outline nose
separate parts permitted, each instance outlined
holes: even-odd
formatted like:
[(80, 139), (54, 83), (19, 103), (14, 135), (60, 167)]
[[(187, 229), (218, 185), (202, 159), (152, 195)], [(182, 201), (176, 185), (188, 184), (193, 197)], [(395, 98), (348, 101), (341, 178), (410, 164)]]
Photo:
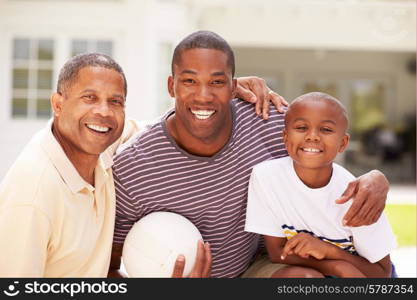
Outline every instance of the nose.
[(204, 101), (204, 102), (213, 100), (213, 95), (210, 87), (205, 85), (201, 85), (196, 91), (195, 96), (195, 100), (200, 101)]
[(320, 141), (320, 136), (318, 130), (317, 130), (313, 128), (313, 129), (308, 130), (308, 131), (305, 138), (306, 138), (307, 141), (313, 141), (315, 142)]
[(112, 112), (107, 101), (103, 100), (101, 101), (97, 101), (94, 106), (93, 111), (94, 114), (98, 114), (104, 117), (110, 116)]

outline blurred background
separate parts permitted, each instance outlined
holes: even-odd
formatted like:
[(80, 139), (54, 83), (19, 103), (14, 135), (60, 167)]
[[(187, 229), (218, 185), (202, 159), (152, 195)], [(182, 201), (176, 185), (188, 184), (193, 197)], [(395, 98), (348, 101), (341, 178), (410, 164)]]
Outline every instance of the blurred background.
[[(392, 184), (387, 210), (392, 222), (399, 222), (397, 232), (408, 236), (400, 246), (414, 246), (414, 273), (415, 277), (415, 205), (416, 159), (416, 2), (411, 0), (170, 0), (0, 0), (0, 181), (23, 147), (34, 133), (43, 127), (51, 115), (49, 96), (55, 88), (59, 70), (68, 58), (79, 53), (96, 51), (112, 55), (125, 70), (128, 82), (127, 115), (143, 121), (155, 119), (174, 104), (167, 92), (166, 84), (173, 48), (186, 35), (198, 29), (212, 30), (223, 36), (233, 46), (236, 56), (237, 76), (255, 75), (265, 78), (269, 86), (290, 101), (297, 96), (310, 91), (324, 91), (340, 99), (349, 110), (351, 142), (346, 152), (338, 157), (338, 161), (357, 176), (376, 168), (384, 172)], [(409, 215), (406, 227), (403, 218)]]

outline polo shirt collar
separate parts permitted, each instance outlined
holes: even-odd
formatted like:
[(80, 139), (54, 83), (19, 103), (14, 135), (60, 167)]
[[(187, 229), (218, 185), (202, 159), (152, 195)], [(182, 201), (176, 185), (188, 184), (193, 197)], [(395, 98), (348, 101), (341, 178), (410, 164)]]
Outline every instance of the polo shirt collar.
[[(63, 149), (52, 133), (52, 129), (53, 119), (48, 121), (48, 125), (44, 130), (41, 145), (42, 147), (49, 157), (51, 161), (65, 182), (73, 193), (77, 193), (85, 188), (93, 192), (95, 188), (83, 179), (65, 153)], [(103, 173), (107, 173), (113, 164), (112, 156), (108, 153), (105, 152), (100, 155), (95, 171), (96, 173), (100, 168)]]

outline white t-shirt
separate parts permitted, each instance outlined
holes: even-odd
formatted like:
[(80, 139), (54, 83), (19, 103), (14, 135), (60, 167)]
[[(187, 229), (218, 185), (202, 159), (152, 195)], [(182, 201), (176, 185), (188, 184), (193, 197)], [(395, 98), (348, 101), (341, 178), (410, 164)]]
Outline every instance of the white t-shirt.
[(290, 238), (299, 232), (307, 232), (322, 240), (332, 243), (352, 253), (357, 253), (372, 263), (379, 261), (396, 248), (396, 240), (386, 216), (383, 214), (376, 223), (368, 226), (354, 227), (347, 227), (342, 224), (343, 217), (351, 205), (351, 201), (344, 204), (336, 204), (335, 200), (341, 196), (350, 181), (355, 180), (354, 176), (341, 166), (333, 163), (333, 173), (330, 181), (325, 187), (314, 189), (307, 187), (300, 179), (294, 170), (292, 158), (288, 157), (267, 161), (257, 165), (253, 168), (249, 186), (248, 201), (245, 230), (265, 235)]

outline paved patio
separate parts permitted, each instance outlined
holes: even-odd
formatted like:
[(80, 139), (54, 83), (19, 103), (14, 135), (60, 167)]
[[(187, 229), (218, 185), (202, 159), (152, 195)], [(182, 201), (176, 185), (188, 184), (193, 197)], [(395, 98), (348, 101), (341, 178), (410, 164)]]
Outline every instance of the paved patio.
[[(416, 252), (416, 247), (403, 247), (395, 250), (391, 255), (392, 261), (394, 262), (399, 277), (416, 277), (416, 271), (417, 267), (416, 260), (417, 253)], [(387, 204), (416, 204), (416, 185), (392, 185), (388, 194)]]

